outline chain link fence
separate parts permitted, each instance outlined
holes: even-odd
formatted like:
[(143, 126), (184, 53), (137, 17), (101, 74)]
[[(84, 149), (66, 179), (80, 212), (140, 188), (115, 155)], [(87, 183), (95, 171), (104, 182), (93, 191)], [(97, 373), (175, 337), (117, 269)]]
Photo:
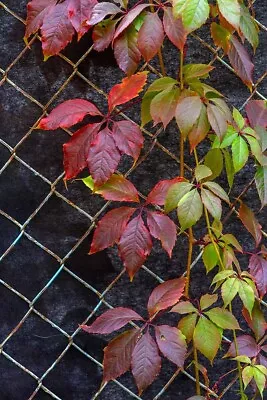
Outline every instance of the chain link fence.
[[(55, 85), (50, 87), (35, 80), (34, 71), (37, 63), (41, 64), (41, 53), (39, 60), (32, 59), (32, 46), (40, 47), (38, 35), (33, 36), (27, 48), (22, 41), (21, 29), (16, 33), (4, 32), (4, 36), (10, 34), (10, 39), (5, 50), (7, 63), (4, 67), (0, 59), (0, 84), (3, 96), (5, 90), (11, 92), (7, 99), (6, 109), (11, 110), (17, 107), (17, 102), (26, 103), (28, 111), (27, 120), (32, 120), (32, 125), (29, 130), (23, 121), (25, 114), (19, 114), (13, 128), (19, 131), (9, 140), (8, 131), (12, 130), (12, 121), (4, 121), (3, 134), (0, 140), (2, 159), (0, 172), (2, 184), (9, 182), (7, 187), (13, 187), (12, 195), (6, 202), (4, 208), (0, 210), (3, 242), (1, 246), (0, 260), (4, 261), (16, 253), (18, 262), (15, 282), (11, 273), (6, 279), (0, 265), (0, 283), (6, 295), (2, 300), (2, 308), (8, 307), (7, 302), (16, 310), (16, 303), (20, 304), (15, 319), (11, 310), (10, 321), (0, 321), (7, 325), (5, 338), (0, 338), (0, 360), (5, 359), (22, 372), (23, 379), (31, 378), (31, 394), (17, 398), (22, 400), (47, 399), (67, 400), (74, 397), (61, 397), (45, 383), (47, 379), (67, 357), (77, 357), (85, 368), (89, 362), (97, 368), (92, 370), (99, 375), (102, 366), (98, 359), (80, 344), (78, 324), (90, 323), (92, 318), (103, 308), (111, 308), (117, 305), (111, 303), (108, 296), (111, 291), (119, 298), (121, 287), (120, 283), (126, 274), (124, 269), (118, 272), (104, 289), (101, 285), (92, 286), (71, 268), (72, 257), (78, 248), (84, 244), (88, 245), (88, 239), (99, 217), (111, 204), (98, 199), (92, 200), (84, 208), (84, 202), (80, 203), (77, 195), (73, 202), (63, 184), (63, 170), (56, 154), (61, 153), (61, 146), (72, 133), (68, 130), (60, 131), (54, 144), (55, 150), (49, 149), (52, 158), (46, 162), (52, 166), (47, 170), (38, 161), (38, 152), (47, 152), (43, 142), (38, 143), (39, 138), (34, 139), (35, 130), (41, 118), (47, 114), (53, 104), (62, 101), (62, 97), (70, 98), (69, 87), (73, 84), (75, 94), (82, 90), (80, 84), (89, 86), (92, 99), (97, 103), (97, 99), (106, 98), (107, 94), (98, 82), (91, 81), (80, 66), (89, 58), (93, 47), (89, 48), (75, 61), (63, 54), (53, 58), (56, 67), (57, 60), (65, 64), (68, 77), (64, 81), (60, 75), (55, 76)], [(43, 320), (43, 331), (48, 325), (52, 330), (51, 338), (59, 336), (64, 339), (60, 353), (55, 353), (53, 363), (40, 373), (30, 370), (27, 365), (27, 358), (21, 363), (21, 346), (29, 346), (29, 343), (23, 343), (24, 330), (28, 320), (33, 317)], [(60, 297), (60, 285), (68, 286), (69, 281), (75, 281), (76, 293), (83, 290), (94, 305), (84, 320), (75, 321), (72, 333), (57, 321), (56, 312), (52, 312), (45, 307), (47, 291), (57, 282), (59, 289), (53, 292), (55, 308), (58, 312), (57, 302)], [(44, 272), (43, 280), (35, 281), (35, 270), (19, 271), (20, 253), (22, 246), (37, 247), (40, 260), (35, 259), (36, 265), (41, 261), (45, 270), (46, 259), (54, 259), (54, 265)], [(106, 391), (108, 386), (115, 398), (136, 399), (145, 399), (146, 393), (142, 398), (135, 394), (133, 387), (121, 378), (102, 386), (101, 389), (92, 389), (92, 399), (105, 399), (109, 397)], [(159, 131), (154, 132), (142, 129), (146, 138), (147, 148), (145, 154), (137, 164), (126, 172), (126, 176), (141, 168), (146, 158), (155, 148), (164, 154), (170, 162), (179, 163), (178, 157), (159, 142)], [(15, 192), (17, 179), (21, 176), (17, 172), (18, 168), (38, 192), (38, 196), (33, 196), (31, 206), (34, 210), (30, 216), (23, 214), (24, 194)], [(26, 4), (19, 5), (14, 1), (0, 2), (0, 20), (4, 16), (23, 28)], [(190, 40), (198, 41), (201, 51), (208, 51), (210, 55), (210, 63), (220, 63), (225, 70), (235, 73), (231, 67), (214, 47), (197, 35), (192, 33)], [(65, 210), (73, 209), (74, 213), (69, 222), (70, 228), (67, 234), (72, 235), (72, 227), (76, 232), (65, 247), (64, 242), (64, 232), (60, 232), (60, 223), (57, 217), (60, 206)], [(192, 382), (193, 388), (195, 379), (189, 372), (178, 369), (164, 383), (152, 400), (167, 399), (168, 389), (180, 374), (186, 375)], [(253, 89), (240, 109), (252, 98), (266, 99), (260, 90), (264, 89), (265, 73), (259, 77)], [(154, 272), (150, 267), (144, 265), (141, 272), (143, 280), (148, 279), (152, 288), (164, 280)], [(201, 386), (214, 398), (226, 396), (230, 386), (219, 394), (202, 382)], [(11, 72), (24, 63), (29, 66), (29, 75), (21, 77), (18, 73), (13, 76)], [(23, 275), (26, 271), (30, 277), (30, 286), (25, 294)], [(16, 336), (18, 343), (17, 353), (9, 350), (9, 344)], [(21, 209), (13, 208), (13, 196), (21, 197)], [(54, 202), (54, 215), (49, 215), (46, 206), (50, 202)], [(110, 81), (110, 87), (117, 82), (107, 68), (107, 77)], [(157, 66), (147, 65), (153, 74), (160, 76)], [(36, 226), (43, 227), (44, 236), (41, 240), (37, 233)], [(61, 246), (57, 241), (53, 229), (61, 235)], [(201, 260), (201, 253), (196, 256), (192, 268)], [(257, 21), (262, 32), (267, 33), (263, 24)], [(10, 195), (2, 189), (1, 198)], [(81, 393), (77, 399), (87, 399)], [(3, 375), (0, 379), (9, 379), (8, 375)], [(88, 191), (82, 188), (83, 192), (88, 196)], [(27, 82), (27, 91), (23, 82)], [(122, 115), (126, 118), (130, 119), (129, 115)], [(95, 376), (89, 376), (93, 382)], [(72, 372), (67, 378), (72, 379)], [(263, 306), (267, 307), (266, 303), (262, 301)], [(46, 63), (41, 68), (46, 69)], [(9, 235), (4, 234), (8, 229)], [(16, 320), (21, 313), (20, 320)], [(27, 146), (31, 138), (31, 144)]]

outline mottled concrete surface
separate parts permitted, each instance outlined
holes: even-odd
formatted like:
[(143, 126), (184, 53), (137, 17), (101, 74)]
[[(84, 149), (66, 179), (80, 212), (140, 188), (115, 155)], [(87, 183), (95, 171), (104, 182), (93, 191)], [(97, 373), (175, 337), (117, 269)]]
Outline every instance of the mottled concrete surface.
[[(37, 39), (9, 71), (8, 78), (23, 91), (20, 92), (6, 81), (0, 89), (1, 97), (0, 114), (1, 122), (0, 135), (5, 142), (14, 148), (41, 114), (41, 108), (24, 95), (24, 91), (41, 103), (46, 104), (71, 74), (73, 68), (59, 57), (53, 57), (43, 64), (40, 44)], [(90, 226), (90, 220), (57, 196), (53, 194), (26, 227), (26, 232), (60, 257), (64, 257)], [(4, 351), (40, 378), (65, 348), (68, 342), (62, 334), (32, 312), (16, 333), (5, 343)], [(73, 333), (99, 302), (97, 295), (63, 270), (35, 304), (35, 308), (69, 334)], [(3, 260), (0, 267), (0, 278), (31, 301), (57, 271), (59, 264), (54, 258), (23, 236)], [(1, 187), (0, 208), (23, 225), (50, 192), (50, 186), (19, 161), (13, 160), (0, 176)], [(72, 347), (44, 379), (43, 384), (63, 400), (89, 400), (99, 388), (102, 373), (100, 368), (76, 349)], [(62, 144), (67, 141), (69, 135), (65, 131), (46, 132), (35, 130), (18, 146), (16, 155), (53, 183), (62, 172)], [(122, 266), (115, 249), (91, 256), (87, 256), (90, 240), (90, 235), (66, 261), (66, 267), (101, 293), (121, 271)], [(124, 275), (104, 298), (113, 306), (132, 306), (136, 311), (145, 313), (145, 305), (149, 294), (156, 284), (156, 280), (142, 269), (131, 284)], [(175, 161), (155, 146), (150, 156), (130, 177), (142, 193), (147, 194), (159, 179), (172, 178), (178, 174), (178, 167)], [(0, 400), (27, 400), (38, 384), (34, 379), (5, 357), (0, 354)], [(116, 65), (110, 50), (99, 55), (93, 52), (80, 64), (79, 71), (106, 92), (123, 77)], [(0, 7), (0, 68), (5, 70), (24, 48), (23, 38), (24, 25)], [(165, 280), (181, 275), (185, 269), (186, 241), (182, 236), (178, 239), (171, 262), (156, 242), (146, 265)], [(0, 311), (0, 343), (6, 338), (27, 312), (28, 306), (26, 302), (1, 284), (0, 289), (1, 306)], [(217, 61), (216, 70), (211, 74), (210, 84), (225, 94), (227, 101), (239, 108), (250, 94), (241, 81)], [(67, 191), (61, 179), (56, 186), (56, 190), (92, 216), (105, 204), (100, 198), (91, 196), (79, 181), (70, 184)], [(104, 97), (95, 91), (76, 75), (54, 100), (49, 109), (64, 100), (79, 97), (94, 101), (103, 112), (107, 109)], [(97, 360), (102, 361), (103, 349), (110, 337), (94, 336), (79, 333), (75, 338), (75, 342)], [(161, 398), (165, 400), (184, 399), (194, 394), (194, 382), (180, 375)], [(1, 232), (0, 253), (4, 253), (19, 234), (19, 227), (0, 215)], [(210, 279), (206, 280), (203, 265), (199, 262), (192, 272), (192, 295), (198, 297), (209, 289)], [(212, 58), (211, 53), (194, 39), (190, 39), (186, 62), (209, 62)], [(153, 398), (164, 385), (175, 370), (171, 363), (164, 361), (161, 375), (142, 397), (147, 400)], [(98, 398), (102, 400), (131, 400), (131, 396), (114, 383), (109, 383)], [(63, 53), (75, 63), (90, 46), (90, 35), (86, 35), (79, 43), (70, 45)], [(226, 230), (236, 234), (248, 251), (253, 245), (251, 237), (233, 216), (227, 225)], [(178, 156), (178, 142), (175, 133), (175, 125), (173, 122), (159, 138), (161, 144)], [(261, 34), (261, 43), (254, 60), (256, 68), (255, 79), (262, 75), (266, 66), (266, 35)], [(253, 176), (254, 167), (251, 163), (238, 174), (232, 196), (237, 196)], [(166, 44), (164, 57), (169, 73), (175, 76), (178, 63), (178, 52), (170, 45)], [(223, 372), (231, 368), (231, 361), (216, 360), (210, 377), (213, 384)], [(25, 19), (25, 1), (5, 0), (4, 4), (21, 17)], [(265, 0), (257, 0), (256, 5), (257, 19), (266, 24), (267, 4)], [(260, 209), (254, 186), (247, 193), (244, 200), (256, 210)], [(0, 168), (6, 163), (10, 156), (6, 147), (0, 144)], [(127, 373), (119, 381), (135, 392), (132, 377)], [(236, 386), (225, 396), (226, 400), (239, 399)], [(48, 400), (53, 397), (40, 390), (33, 399)], [(139, 108), (135, 107), (128, 114), (138, 123)], [(121, 171), (126, 171), (130, 164), (129, 159), (124, 159), (120, 166)], [(267, 230), (267, 213), (262, 211), (262, 226)], [(195, 236), (200, 237), (204, 231), (201, 224)], [(203, 28), (200, 35), (207, 40), (208, 34)], [(146, 137), (145, 149), (150, 145), (150, 140)], [(221, 183), (226, 186), (226, 178), (222, 175)], [(266, 93), (263, 83), (258, 90)], [(221, 354), (225, 352), (227, 346), (223, 344)], [(206, 150), (205, 146), (199, 150), (204, 155)], [(169, 317), (169, 321), (175, 325), (176, 320)], [(100, 307), (98, 314), (105, 310), (105, 306)], [(187, 155), (186, 162), (192, 163)], [(208, 366), (205, 360), (200, 358), (203, 363)]]

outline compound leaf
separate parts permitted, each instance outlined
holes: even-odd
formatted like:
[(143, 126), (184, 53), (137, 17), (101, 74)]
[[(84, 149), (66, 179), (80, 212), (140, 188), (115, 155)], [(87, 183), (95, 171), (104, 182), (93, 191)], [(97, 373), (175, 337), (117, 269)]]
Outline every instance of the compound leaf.
[(141, 148), (143, 147), (144, 139), (140, 127), (136, 124), (130, 121), (124, 120), (120, 121), (114, 121), (112, 131), (115, 142), (117, 147), (121, 153), (126, 154), (132, 157), (136, 161), (140, 154)]
[(167, 325), (160, 325), (155, 327), (156, 340), (159, 348), (162, 354), (171, 361), (179, 367), (183, 369), (187, 348), (185, 337), (181, 332), (181, 331), (174, 327)]
[(152, 236), (160, 240), (163, 248), (165, 249), (171, 259), (173, 248), (175, 244), (176, 238), (176, 227), (173, 221), (169, 217), (165, 215), (160, 212), (156, 212), (149, 211), (147, 214), (147, 222), (149, 230)]

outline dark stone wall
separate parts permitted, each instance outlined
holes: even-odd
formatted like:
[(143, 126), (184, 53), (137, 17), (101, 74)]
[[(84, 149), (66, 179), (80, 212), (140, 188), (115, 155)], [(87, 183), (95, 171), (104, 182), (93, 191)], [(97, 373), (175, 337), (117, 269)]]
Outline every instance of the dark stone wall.
[[(91, 239), (91, 218), (102, 209), (104, 201), (90, 193), (79, 181), (71, 182), (66, 190), (62, 180), (62, 145), (69, 137), (66, 131), (45, 132), (38, 130), (28, 131), (42, 114), (42, 108), (52, 99), (48, 111), (64, 100), (80, 97), (95, 102), (101, 110), (107, 111), (106, 98), (87, 83), (86, 78), (106, 93), (124, 76), (117, 66), (110, 50), (100, 54), (92, 52), (80, 63), (78, 70), (85, 79), (77, 74), (70, 79), (74, 68), (61, 57), (52, 57), (44, 63), (38, 38), (28, 50), (23, 42), (24, 24), (18, 19), (26, 16), (26, 1), (6, 0), (0, 6), (0, 81), (7, 68), (8, 72), (0, 88), (0, 164), (1, 172), (0, 217), (1, 231), (0, 256), (7, 251), (0, 264), (0, 295), (2, 302), (0, 309), (0, 343), (4, 341), (14, 328), (18, 328), (3, 345), (4, 356), (0, 354), (0, 400), (48, 400), (54, 398), (41, 388), (31, 397), (41, 377), (44, 386), (63, 400), (88, 400), (98, 391), (101, 381), (102, 371), (95, 361), (82, 354), (82, 350), (98, 361), (102, 361), (103, 349), (111, 337), (90, 336), (80, 332), (74, 338), (75, 345), (66, 350), (70, 337), (100, 302), (98, 295), (118, 276), (122, 267), (115, 248), (92, 256), (87, 255)], [(144, 314), (147, 298), (158, 281), (145, 270), (140, 270), (132, 283), (123, 275), (105, 295), (105, 300), (112, 306), (129, 306)], [(156, 146), (149, 157), (129, 177), (143, 194), (147, 194), (158, 180), (172, 178), (180, 172), (175, 160)], [(163, 279), (170, 279), (181, 275), (185, 269), (187, 241), (182, 235), (177, 241), (172, 260), (170, 261), (157, 242), (145, 266)], [(240, 108), (249, 96), (249, 91), (233, 73), (216, 61), (216, 70), (210, 75), (210, 84), (223, 93), (230, 104)], [(194, 393), (194, 382), (180, 374), (161, 399), (185, 399)], [(186, 62), (209, 62), (214, 56), (195, 39), (189, 38)], [(199, 261), (192, 273), (192, 295), (197, 297), (209, 290), (210, 279), (206, 280), (204, 266)], [(162, 374), (141, 398), (152, 400), (176, 370), (172, 364), (164, 360)], [(62, 53), (75, 64), (91, 45), (90, 35), (85, 35), (79, 43), (73, 43)], [(159, 137), (159, 143), (178, 158), (178, 141), (173, 122)], [(112, 381), (103, 390), (98, 399), (129, 400), (134, 397)], [(251, 236), (241, 227), (236, 218), (232, 217), (225, 230), (235, 233), (248, 251), (253, 247)], [(255, 55), (255, 82), (266, 68), (266, 36), (260, 33), (261, 44)], [(175, 76), (178, 65), (178, 51), (167, 43), (163, 52), (168, 73)], [(254, 167), (251, 163), (238, 174), (232, 196), (237, 196), (253, 176)], [(217, 360), (210, 377), (213, 385), (223, 372), (230, 369), (230, 361)], [(265, 0), (257, 0), (256, 5), (257, 20), (266, 24), (267, 6)], [(246, 194), (244, 199), (255, 211), (260, 208), (254, 185)], [(136, 393), (132, 377), (127, 373), (118, 381)], [(139, 122), (139, 106), (126, 112), (134, 121)], [(239, 398), (234, 386), (224, 399), (230, 400)], [(131, 165), (126, 157), (119, 166), (124, 173)], [(261, 214), (262, 227), (267, 230), (267, 215), (264, 209)], [(202, 39), (209, 40), (208, 31), (203, 28), (200, 33)], [(195, 235), (199, 237), (205, 232), (201, 223)], [(108, 308), (104, 303), (97, 311), (96, 316)], [(144, 152), (152, 143), (146, 135)], [(221, 183), (226, 187), (226, 177), (221, 176)], [(264, 82), (258, 88), (266, 94)], [(186, 161), (191, 166), (193, 162), (187, 154)], [(64, 268), (55, 276), (63, 260)], [(222, 356), (228, 346), (224, 343), (221, 352)], [(207, 150), (204, 145), (200, 151), (203, 156)], [(175, 324), (176, 320), (168, 317), (169, 322)], [(54, 361), (62, 355), (54, 367)], [(208, 365), (201, 357), (201, 362)]]

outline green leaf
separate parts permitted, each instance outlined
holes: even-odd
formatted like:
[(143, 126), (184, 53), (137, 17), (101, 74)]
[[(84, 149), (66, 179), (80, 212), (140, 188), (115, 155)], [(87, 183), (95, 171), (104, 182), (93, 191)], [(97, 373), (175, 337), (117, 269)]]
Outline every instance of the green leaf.
[(205, 165), (198, 165), (195, 170), (195, 177), (197, 181), (198, 182), (205, 178), (206, 178), (212, 175), (212, 172), (210, 168), (209, 168)]
[(255, 365), (253, 369), (253, 373), (254, 379), (255, 381), (262, 398), (263, 398), (263, 391), (265, 387), (266, 381), (266, 374), (267, 372), (266, 367), (265, 367), (261, 365)]
[[(218, 258), (218, 254), (213, 244), (214, 243), (209, 243), (209, 244), (205, 246), (202, 257), (207, 273), (211, 271), (218, 263), (219, 259)], [(217, 250), (219, 251), (217, 244), (214, 245), (217, 246)]]
[(233, 117), (235, 122), (240, 130), (242, 130), (245, 124), (245, 121), (243, 117), (239, 111), (235, 108), (233, 108)]
[(245, 38), (247, 39), (252, 46), (255, 53), (257, 46), (258, 48), (259, 40), (258, 30), (259, 31), (257, 24), (254, 20), (252, 16), (250, 14), (248, 10), (244, 5), (245, 4), (240, 4), (241, 8), (240, 27), (240, 29)]
[(238, 322), (232, 313), (227, 310), (217, 307), (205, 312), (205, 316), (206, 314), (214, 324), (215, 323), (218, 326), (223, 329), (240, 329)]
[(173, 13), (175, 18), (182, 17), (183, 24), (186, 29), (190, 32), (194, 31), (205, 23), (209, 15), (209, 5), (207, 0), (173, 0)]
[(154, 98), (158, 93), (159, 92), (146, 92), (144, 96), (143, 97), (141, 105), (141, 125), (142, 127), (152, 120), (152, 115), (151, 117), (150, 109), (151, 103)]
[(165, 129), (168, 124), (175, 115), (176, 108), (178, 99), (180, 94), (180, 90), (177, 86), (172, 88), (168, 88), (159, 93), (152, 99), (150, 108), (150, 112), (153, 120), (155, 124), (162, 122)]
[(238, 361), (239, 362), (240, 362), (248, 364), (251, 364), (251, 361), (249, 357), (244, 355), (239, 355), (241, 356), (237, 356), (231, 359)]
[(204, 205), (212, 216), (217, 220), (219, 220), (221, 219), (222, 209), (221, 200), (210, 191), (203, 188), (201, 190), (201, 198)]
[(245, 140), (240, 136), (238, 136), (233, 142), (231, 147), (232, 151), (232, 155), (234, 168), (235, 172), (237, 172), (243, 168), (247, 161), (249, 155), (248, 146)]
[(173, 184), (168, 191), (167, 194), (165, 202), (165, 212), (168, 213), (177, 208), (178, 204), (178, 203), (183, 197), (186, 194), (192, 189), (193, 186), (194, 185), (188, 182), (179, 182), (174, 184)]
[(176, 312), (180, 314), (186, 314), (194, 312), (194, 313), (199, 311), (194, 307), (192, 303), (188, 301), (181, 301), (173, 307), (170, 312)]
[(227, 194), (222, 187), (215, 182), (210, 182), (209, 180), (208, 182), (204, 182), (203, 186), (204, 185), (217, 196), (226, 202), (229, 203), (229, 198)]
[(223, 16), (234, 28), (238, 30), (240, 23), (240, 16), (241, 12), (240, 7), (238, 0), (217, 0), (217, 5), (218, 3), (219, 10)]
[[(242, 378), (244, 385), (244, 389), (246, 389), (246, 388), (253, 378), (254, 375), (253, 372), (254, 369), (253, 366), (249, 365), (242, 370)], [(248, 357), (246, 357), (249, 361), (250, 361)]]
[(178, 325), (178, 329), (180, 329), (183, 334), (186, 338), (188, 343), (192, 340), (197, 319), (198, 316), (195, 312), (184, 317), (179, 321)]
[(210, 128), (210, 125), (207, 116), (206, 106), (202, 103), (200, 114), (198, 119), (194, 125), (191, 131), (189, 132), (188, 137), (190, 143), (190, 147), (191, 153), (197, 145), (203, 140), (204, 140), (208, 133)]
[(238, 293), (242, 301), (244, 306), (248, 311), (250, 315), (251, 315), (255, 300), (255, 297), (254, 292), (251, 286), (246, 282), (242, 280), (239, 280), (239, 286)]
[(209, 295), (211, 294), (206, 294), (202, 296), (201, 295), (200, 302), (200, 307), (202, 311), (206, 309), (215, 303), (218, 299), (218, 295), (217, 294)]
[(239, 290), (239, 282), (238, 278), (234, 278), (230, 277), (222, 284), (221, 290), (221, 294), (224, 302), (224, 306), (227, 307), (235, 297)]
[(215, 68), (211, 66), (206, 64), (188, 64), (184, 66), (183, 67), (183, 73), (185, 82), (189, 82), (193, 79), (200, 77), (208, 77), (209, 72)]
[(234, 271), (230, 270), (226, 270), (222, 271), (216, 274), (211, 284), (212, 285), (213, 285), (218, 282), (222, 281), (231, 276), (234, 274)]
[(175, 113), (176, 121), (182, 135), (183, 135), (184, 139), (192, 129), (194, 124), (196, 123), (200, 115), (202, 107), (202, 102), (199, 96), (190, 96), (184, 97), (178, 101)]
[(178, 217), (182, 230), (184, 230), (192, 226), (201, 218), (203, 211), (203, 207), (201, 199), (197, 189), (193, 189), (193, 190), (186, 194), (181, 199), (178, 204), (178, 210), (177, 208)]
[(232, 158), (230, 154), (227, 150), (222, 150), (224, 158), (226, 171), (227, 176), (227, 180), (230, 188), (230, 190), (233, 184), (235, 174), (233, 162)]
[(255, 137), (246, 134), (242, 136), (244, 136), (248, 142), (250, 146), (251, 152), (256, 159), (259, 163), (261, 166), (263, 163), (263, 157), (261, 147), (259, 142)]
[(222, 236), (221, 240), (223, 240), (226, 244), (231, 245), (241, 252), (242, 252), (242, 247), (238, 241), (233, 234), (226, 234)]
[(160, 92), (166, 89), (172, 89), (174, 85), (178, 83), (177, 80), (174, 79), (170, 77), (165, 77), (155, 80), (149, 87), (146, 93), (155, 92)]
[(90, 176), (87, 177), (82, 179), (83, 183), (89, 188), (93, 191), (94, 191), (94, 182), (92, 177)]
[(262, 166), (264, 167), (258, 167), (256, 172), (255, 177), (256, 186), (261, 203), (262, 207), (264, 207), (267, 203), (267, 166)]
[(233, 141), (238, 135), (238, 134), (232, 125), (228, 125), (227, 131), (226, 132), (221, 142), (220, 141), (218, 137), (216, 136), (215, 140), (214, 140), (212, 148), (218, 148), (223, 149), (231, 145)]
[(199, 320), (194, 331), (193, 337), (194, 343), (197, 349), (206, 357), (212, 362), (217, 353), (220, 346), (221, 340), (221, 333), (219, 329), (210, 321), (202, 316)]
[(223, 167), (223, 157), (220, 149), (212, 149), (210, 150), (209, 150), (205, 157), (204, 162), (205, 165), (211, 169), (213, 173), (211, 177), (208, 178), (211, 180), (213, 180), (221, 174)]

